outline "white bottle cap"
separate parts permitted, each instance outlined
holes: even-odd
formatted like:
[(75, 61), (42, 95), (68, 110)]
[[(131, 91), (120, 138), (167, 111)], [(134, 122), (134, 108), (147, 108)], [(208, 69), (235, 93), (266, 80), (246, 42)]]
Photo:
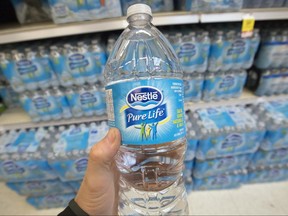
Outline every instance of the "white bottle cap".
[(147, 14), (151, 16), (152, 16), (152, 12), (150, 6), (149, 6), (145, 4), (134, 4), (130, 6), (127, 10), (127, 18), (131, 16), (132, 15), (142, 13)]

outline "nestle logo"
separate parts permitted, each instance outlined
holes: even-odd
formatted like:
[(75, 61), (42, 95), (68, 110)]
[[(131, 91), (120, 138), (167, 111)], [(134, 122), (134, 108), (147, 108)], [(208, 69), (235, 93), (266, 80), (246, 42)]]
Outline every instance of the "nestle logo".
[(79, 54), (74, 54), (70, 56), (69, 59), (71, 61), (79, 61), (84, 59), (85, 57), (83, 55)]
[(138, 109), (141, 110), (147, 110), (156, 107), (162, 103), (163, 99), (163, 95), (161, 91), (156, 88), (145, 86), (143, 87), (138, 87), (133, 89), (127, 94), (126, 99), (127, 104), (132, 108)]
[(80, 158), (79, 160), (75, 161), (75, 167), (78, 172), (85, 172), (87, 166), (88, 160), (87, 158)]
[(182, 52), (183, 51), (193, 49), (195, 48), (195, 45), (191, 43), (187, 43), (183, 44), (180, 48)]
[(245, 46), (245, 42), (242, 40), (236, 40), (233, 44), (232, 46), (235, 47), (240, 47)]
[(26, 67), (32, 65), (32, 62), (27, 60), (22, 60), (20, 61), (19, 61), (15, 64), (19, 67)]

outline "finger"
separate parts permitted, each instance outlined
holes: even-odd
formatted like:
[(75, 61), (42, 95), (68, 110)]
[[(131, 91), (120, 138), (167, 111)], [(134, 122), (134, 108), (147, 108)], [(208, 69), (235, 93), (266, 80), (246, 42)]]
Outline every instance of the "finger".
[(90, 152), (89, 157), (89, 163), (91, 163), (91, 166), (103, 166), (109, 165), (110, 167), (111, 162), (114, 161), (114, 157), (119, 149), (121, 140), (121, 136), (119, 130), (116, 128), (111, 128), (105, 137), (98, 143), (93, 146)]

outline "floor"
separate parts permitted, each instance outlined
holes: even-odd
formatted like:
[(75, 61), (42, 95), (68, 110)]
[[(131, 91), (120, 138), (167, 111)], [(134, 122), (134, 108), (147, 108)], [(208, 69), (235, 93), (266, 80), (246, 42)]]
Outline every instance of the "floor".
[[(279, 183), (259, 184), (251, 185), (247, 185), (239, 189), (234, 190), (212, 191), (208, 191), (194, 192), (189, 195), (190, 214), (195, 215), (288, 215), (288, 182), (283, 182)], [(25, 202), (25, 198), (18, 195), (9, 189), (2, 183), (0, 183), (0, 215), (56, 215), (63, 209), (36, 210)]]

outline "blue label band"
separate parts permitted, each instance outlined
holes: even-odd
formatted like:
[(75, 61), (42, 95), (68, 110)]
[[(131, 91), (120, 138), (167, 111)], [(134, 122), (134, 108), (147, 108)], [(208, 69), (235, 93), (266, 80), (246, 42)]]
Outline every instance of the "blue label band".
[(176, 79), (148, 79), (136, 81), (122, 82), (110, 85), (106, 87), (106, 95), (108, 110), (109, 127), (117, 127), (121, 132), (123, 144), (134, 145), (144, 145), (159, 144), (176, 140), (185, 137), (184, 105), (183, 104), (183, 81)]

